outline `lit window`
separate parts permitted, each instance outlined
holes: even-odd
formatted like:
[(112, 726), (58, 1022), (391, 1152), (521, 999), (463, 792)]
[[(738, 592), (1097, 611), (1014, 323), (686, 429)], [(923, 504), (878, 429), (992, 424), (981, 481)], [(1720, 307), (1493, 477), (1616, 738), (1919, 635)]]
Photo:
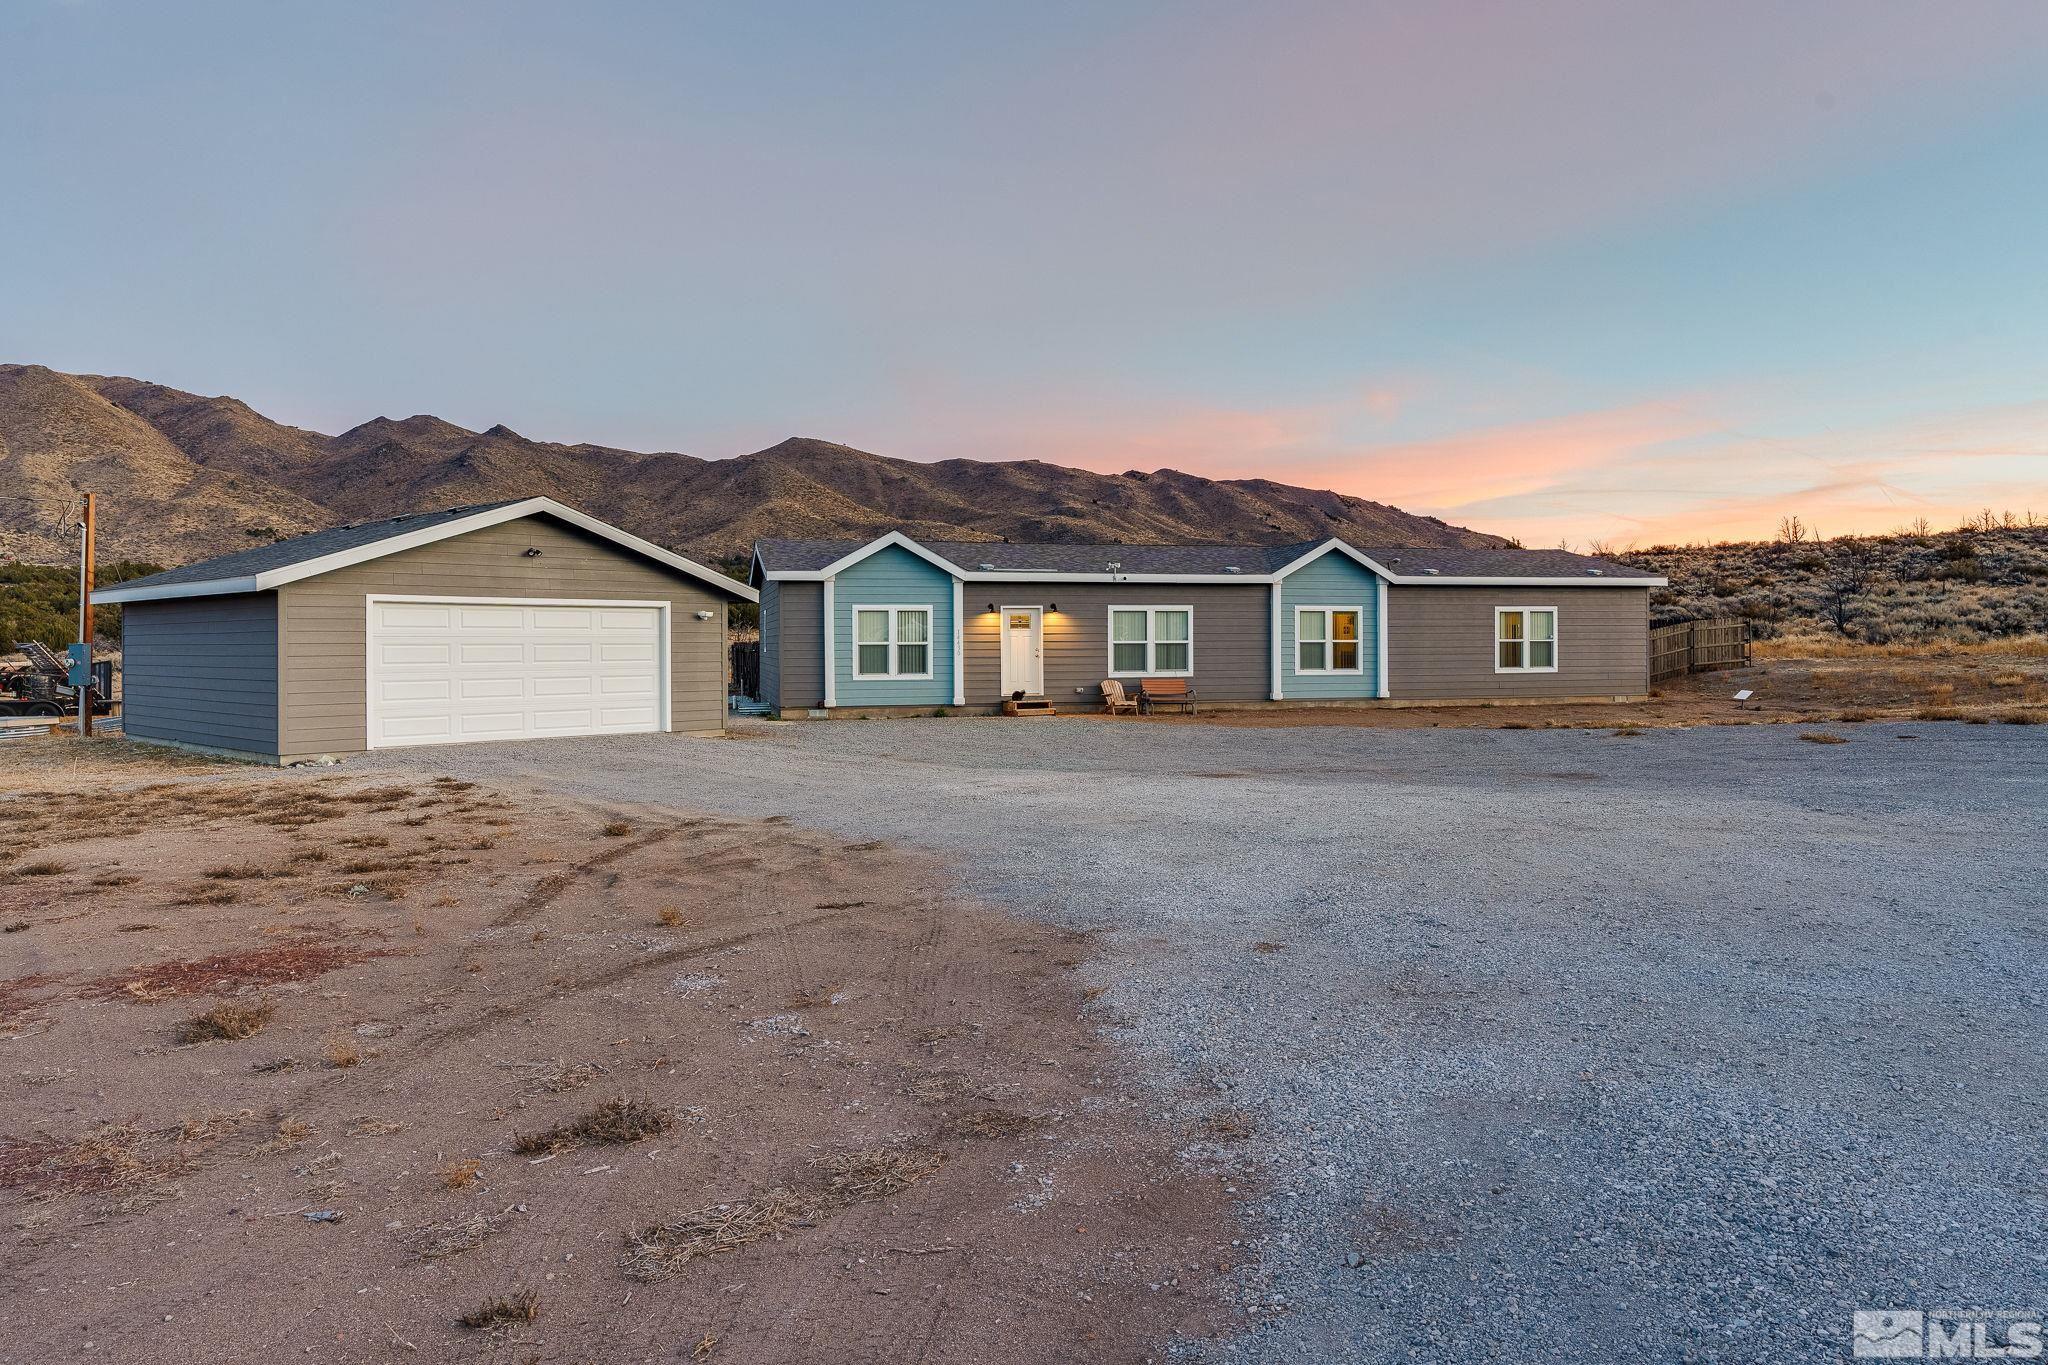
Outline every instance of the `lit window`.
[(1548, 672), (1557, 670), (1556, 612), (1554, 608), (1496, 608), (1496, 671)]
[(1192, 672), (1191, 608), (1184, 607), (1111, 607), (1110, 612), (1110, 671), (1113, 676), (1185, 675)]
[(930, 607), (869, 607), (854, 607), (855, 643), (854, 678), (931, 678)]
[(1362, 607), (1334, 607), (1319, 606), (1296, 608), (1296, 672), (1304, 674), (1362, 673), (1361, 640)]

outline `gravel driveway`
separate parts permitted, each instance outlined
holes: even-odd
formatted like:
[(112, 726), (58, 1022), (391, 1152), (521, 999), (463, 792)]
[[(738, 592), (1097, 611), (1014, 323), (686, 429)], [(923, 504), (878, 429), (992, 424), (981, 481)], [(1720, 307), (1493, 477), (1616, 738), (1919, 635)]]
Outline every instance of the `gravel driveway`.
[(1833, 1360), (1847, 1357), (1852, 1307), (2040, 1306), (2048, 1297), (2044, 1211), (2043, 882), (2048, 850), (2048, 731), (1935, 724), (1849, 726), (1846, 745), (1809, 744), (1787, 726), (1653, 731), (1631, 738), (1595, 731), (1269, 729), (956, 719), (755, 725), (730, 742), (625, 737), (379, 753), (350, 766), (408, 767), (497, 780), (529, 779), (575, 795), (791, 818), (858, 838), (888, 838), (953, 854), (968, 890), (1023, 911), (1104, 933), (1102, 1008), (1171, 1096), (1195, 1091), (1254, 1114), (1271, 1167), (1257, 1202), (1257, 1270), (1243, 1284), (1264, 1325), (1215, 1355), (1257, 1361), (1495, 1360)]

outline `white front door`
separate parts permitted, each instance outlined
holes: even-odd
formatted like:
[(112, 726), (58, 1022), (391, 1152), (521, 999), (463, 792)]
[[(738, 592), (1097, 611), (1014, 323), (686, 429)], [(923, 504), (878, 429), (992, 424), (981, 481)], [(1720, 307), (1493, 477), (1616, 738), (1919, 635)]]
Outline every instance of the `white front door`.
[(1002, 693), (1006, 698), (1018, 690), (1035, 697), (1043, 694), (1042, 608), (1037, 607), (1004, 607), (1002, 611)]
[(388, 598), (368, 599), (368, 744), (369, 749), (560, 735), (659, 731), (665, 728), (666, 651), (662, 628), (667, 613), (657, 604), (590, 601)]

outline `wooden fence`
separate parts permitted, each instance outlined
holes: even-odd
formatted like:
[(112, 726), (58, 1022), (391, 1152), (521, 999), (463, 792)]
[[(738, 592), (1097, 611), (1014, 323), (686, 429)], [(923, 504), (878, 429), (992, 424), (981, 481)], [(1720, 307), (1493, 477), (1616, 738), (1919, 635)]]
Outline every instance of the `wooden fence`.
[(1649, 680), (1653, 684), (1665, 678), (1695, 672), (1747, 665), (1750, 661), (1750, 642), (1747, 623), (1741, 620), (1721, 618), (1684, 622), (1651, 630), (1649, 634)]
[(762, 643), (758, 640), (730, 642), (730, 688), (734, 695), (761, 700), (760, 664)]

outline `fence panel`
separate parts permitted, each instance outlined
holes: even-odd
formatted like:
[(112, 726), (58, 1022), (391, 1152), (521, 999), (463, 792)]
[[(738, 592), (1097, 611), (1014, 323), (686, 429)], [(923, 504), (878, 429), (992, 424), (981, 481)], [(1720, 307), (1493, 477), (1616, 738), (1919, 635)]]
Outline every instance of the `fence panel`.
[(734, 694), (760, 701), (760, 678), (761, 641), (733, 641), (730, 646), (731, 664), (731, 689)]
[(1722, 618), (1684, 622), (1649, 631), (1649, 679), (1654, 683), (1673, 676), (1719, 668), (1745, 665), (1750, 662), (1750, 643), (1747, 623), (1737, 619)]

